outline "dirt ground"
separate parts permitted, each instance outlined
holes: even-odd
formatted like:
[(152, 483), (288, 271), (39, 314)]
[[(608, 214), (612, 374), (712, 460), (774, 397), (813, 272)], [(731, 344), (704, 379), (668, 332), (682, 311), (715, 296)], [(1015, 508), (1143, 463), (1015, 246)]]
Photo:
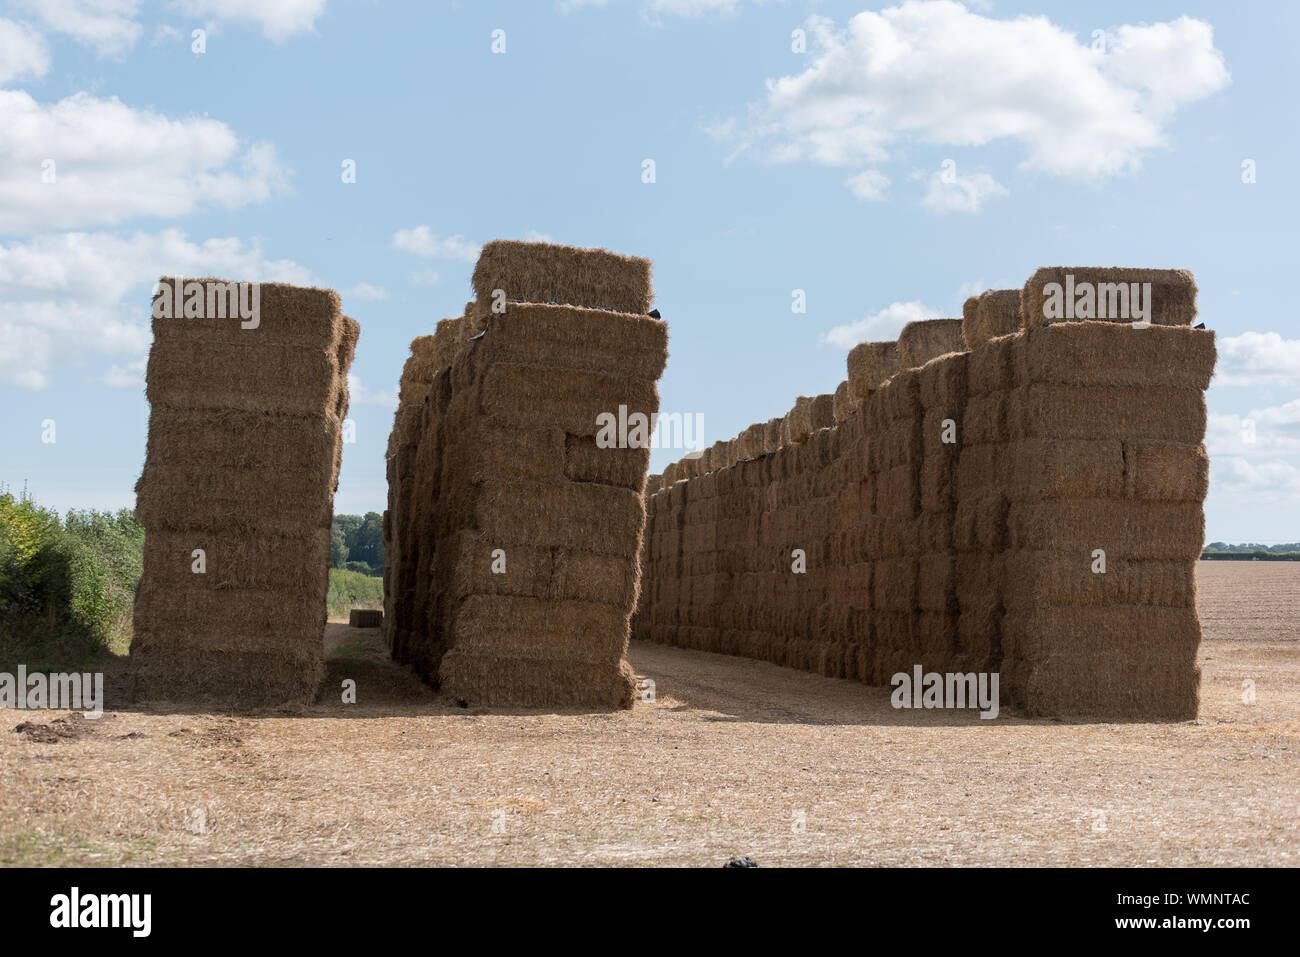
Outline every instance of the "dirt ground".
[[(0, 712), (0, 864), (440, 865), (617, 864), (716, 866), (743, 854), (763, 865), (1228, 865), (1300, 863), (1300, 563), (1202, 563), (1199, 601), (1205, 625), (1201, 717), (1176, 724), (1090, 724), (891, 709), (887, 691), (741, 659), (636, 643), (629, 655), (639, 674), (655, 680), (656, 700), (617, 714), (476, 712), (442, 701), (385, 657), (374, 632), (330, 625), (328, 690), (355, 679), (359, 703), (344, 706), (336, 694), (301, 713), (225, 714), (112, 710), (98, 721), (56, 712)], [(1244, 701), (1246, 679), (1254, 683), (1254, 703)]]

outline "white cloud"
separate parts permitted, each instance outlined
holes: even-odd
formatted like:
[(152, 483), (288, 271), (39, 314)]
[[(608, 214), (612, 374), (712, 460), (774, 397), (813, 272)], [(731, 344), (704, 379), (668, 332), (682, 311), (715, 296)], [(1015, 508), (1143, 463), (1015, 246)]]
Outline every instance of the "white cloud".
[(0, 315), (0, 382), (39, 390), (50, 384), (53, 368), (96, 355), (120, 358), (101, 381), (114, 385), (134, 385), (150, 342), (149, 291), (160, 275), (217, 276), (243, 281), (275, 281), (306, 285), (322, 284), (308, 269), (292, 261), (267, 259), (258, 241), (246, 244), (238, 238), (216, 238), (197, 243), (189, 241), (180, 230), (122, 236), (109, 233), (72, 233), (39, 236), (27, 241), (0, 245), (0, 297), (7, 305)]
[(132, 49), (141, 35), (142, 27), (135, 19), (139, 6), (139, 0), (21, 0), (21, 6), (38, 16), (49, 31), (70, 37), (80, 44), (93, 48), (100, 57), (120, 58)]
[(176, 0), (175, 4), (183, 12), (191, 16), (209, 17), (218, 22), (228, 21), (250, 23), (260, 27), (266, 37), (279, 43), (296, 33), (314, 31), (316, 19), (324, 13), (325, 0)]
[(524, 235), (524, 241), (528, 242), (545, 243), (554, 243), (555, 241), (551, 235), (534, 230), (529, 230)]
[[(127, 106), (116, 98), (100, 99), (83, 92), (48, 106), (37, 102), (25, 92), (0, 90), (0, 127), (7, 132), (0, 144), (0, 234), (115, 224), (137, 216), (176, 218), (206, 207), (234, 207), (265, 200), (287, 189), (288, 171), (281, 166), (270, 144), (243, 144), (226, 124), (202, 116), (178, 120)], [(48, 160), (53, 160), (54, 182), (41, 181)]]
[(698, 18), (708, 15), (721, 15), (726, 16), (735, 15), (742, 4), (740, 0), (646, 0), (642, 8), (643, 15), (653, 19), (665, 15), (689, 18)]
[(1212, 462), (1214, 473), (1211, 483), (1211, 494), (1217, 499), (1231, 498), (1240, 500), (1241, 504), (1273, 504), (1293, 506), (1300, 495), (1300, 468), (1289, 462), (1278, 459), (1254, 463), (1239, 456)]
[(876, 313), (846, 325), (834, 327), (820, 337), (820, 343), (848, 351), (859, 342), (895, 339), (908, 322), (927, 319), (942, 318), (944, 314), (918, 301), (893, 302)]
[(429, 269), (424, 269), (413, 272), (410, 276), (410, 281), (417, 284), (426, 285), (435, 285), (440, 281), (440, 277), (436, 271)]
[(392, 247), (425, 258), (447, 259), (474, 262), (477, 258), (482, 246), (465, 239), (461, 234), (441, 239), (432, 233), (428, 225), (420, 225), (413, 228), (398, 230), (392, 237)]
[(359, 378), (353, 372), (347, 375), (350, 404), (375, 405), (392, 408), (396, 408), (398, 404), (397, 390), (373, 390), (363, 384)]
[(44, 76), (50, 68), (49, 54), (43, 37), (29, 27), (11, 20), (0, 18), (0, 86), (14, 81)]
[(1205, 442), (1208, 452), (1212, 455), (1300, 454), (1300, 399), (1295, 399), (1281, 405), (1253, 410), (1247, 414), (1210, 412), (1207, 417), (1207, 426)]
[(880, 171), (873, 169), (866, 169), (846, 179), (844, 185), (858, 198), (865, 201), (879, 201), (885, 198), (885, 190), (890, 182), (889, 177)]
[(385, 299), (387, 295), (386, 289), (363, 282), (340, 292), (341, 297), (345, 300), (352, 299), (363, 301), (375, 301)]
[(955, 172), (948, 178), (939, 170), (930, 175), (922, 204), (926, 209), (937, 213), (958, 212), (977, 213), (989, 198), (1008, 195), (1008, 191), (989, 174), (981, 172), (967, 174)]
[(1024, 149), (1024, 167), (1076, 179), (1095, 180), (1137, 170), (1146, 151), (1165, 145), (1164, 128), (1178, 108), (1224, 88), (1230, 78), (1208, 23), (1186, 17), (1165, 23), (1120, 27), (1110, 35), (1108, 52), (1093, 50), (1090, 36), (1080, 38), (1042, 16), (996, 19), (975, 13), (951, 0), (909, 0), (881, 11), (858, 13), (842, 30), (820, 15), (808, 19), (811, 64), (803, 72), (768, 81), (764, 101), (752, 107), (749, 122), (732, 131), (741, 149), (752, 148), (774, 162), (810, 161), (830, 165), (878, 165), (891, 159), (902, 143), (973, 147), (999, 140), (1016, 142)]
[(1277, 332), (1247, 332), (1240, 335), (1221, 339), (1217, 341), (1218, 359), (1213, 384), (1219, 386), (1244, 386), (1277, 385), (1300, 389), (1300, 339), (1285, 339)]

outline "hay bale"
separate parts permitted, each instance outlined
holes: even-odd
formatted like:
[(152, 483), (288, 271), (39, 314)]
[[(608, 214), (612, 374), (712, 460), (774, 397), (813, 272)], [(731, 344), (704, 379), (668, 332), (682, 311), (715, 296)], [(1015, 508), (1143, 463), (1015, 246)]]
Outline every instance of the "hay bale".
[(763, 444), (763, 452), (768, 454), (777, 452), (782, 446), (782, 437), (784, 422), (784, 417), (776, 417), (771, 419), (765, 424)]
[(865, 399), (900, 370), (898, 342), (865, 342), (855, 345), (848, 355), (847, 364), (850, 397), (860, 402)]
[(486, 244), (481, 251), (473, 276), (473, 285), (479, 304), (491, 306), (495, 289), (503, 289), (508, 301), (579, 306), (643, 315), (649, 312), (652, 297), (650, 260), (615, 254), (603, 249), (586, 249), (552, 244), (497, 240)]
[(381, 627), (383, 620), (383, 610), (352, 608), (349, 614), (349, 626), (355, 628), (376, 628)]
[(813, 430), (812, 409), (812, 398), (807, 396), (798, 396), (794, 405), (785, 417), (788, 427), (788, 437), (790, 443), (805, 443)]
[(836, 421), (834, 413), (835, 394), (822, 394), (812, 398), (809, 403), (810, 426), (812, 431), (833, 427)]
[(850, 415), (857, 407), (858, 401), (853, 398), (847, 378), (838, 385), (833, 397), (832, 414), (836, 424), (841, 424), (846, 421)]
[(994, 338), (1018, 332), (1022, 326), (1020, 307), (1021, 289), (1006, 290), (987, 290), (978, 296), (968, 298), (963, 306), (962, 329), (962, 339), (967, 349), (973, 349)]
[[(145, 700), (210, 701), (223, 706), (289, 705), (310, 702), (322, 672), (321, 646), (329, 555), (329, 529), (347, 406), (346, 376), (360, 331), (357, 323), (340, 313), (335, 293), (263, 283), (259, 326), (245, 330), (238, 319), (156, 319), (145, 388), (152, 405), (145, 465), (137, 489), (137, 513), (146, 530), (143, 573), (137, 590), (130, 669), (135, 696)], [(194, 549), (204, 550), (207, 571), (194, 571)]]
[[(1132, 284), (1150, 284), (1150, 299), (1148, 303), (1149, 320), (1153, 325), (1190, 326), (1197, 315), (1197, 286), (1192, 272), (1185, 270), (1112, 267), (1060, 267), (1041, 267), (1028, 280), (1021, 291), (1020, 310), (1024, 326), (1031, 328), (1058, 321), (1098, 321), (1131, 323), (1131, 301), (1126, 315), (1115, 315), (1125, 311), (1121, 295), (1132, 292)], [(1047, 288), (1051, 283), (1060, 286), (1063, 301), (1072, 290), (1076, 303), (1090, 288), (1095, 296), (1091, 317), (1077, 310), (1054, 318), (1045, 315), (1048, 297)]]
[(909, 322), (905, 325), (898, 338), (898, 354), (900, 365), (903, 369), (920, 367), (938, 356), (963, 351), (966, 347), (962, 337), (962, 319), (932, 319)]

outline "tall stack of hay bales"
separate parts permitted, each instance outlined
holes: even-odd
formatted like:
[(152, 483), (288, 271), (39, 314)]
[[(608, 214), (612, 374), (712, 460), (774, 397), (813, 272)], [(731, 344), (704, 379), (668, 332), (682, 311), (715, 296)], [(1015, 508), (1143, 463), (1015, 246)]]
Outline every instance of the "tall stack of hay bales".
[[(399, 550), (399, 564), (414, 567), (413, 628), (404, 653), (421, 674), (454, 698), (481, 705), (627, 707), (634, 697), (634, 677), (625, 659), (630, 616), (636, 605), (650, 435), (623, 430), (638, 417), (658, 413), (656, 382), (666, 362), (666, 326), (649, 315), (649, 261), (605, 252), (531, 243), (495, 242), (485, 246), (473, 276), (482, 335), (463, 344), (432, 382), (424, 401), (413, 463), (414, 509), (402, 525), (414, 531), (414, 550)], [(603, 447), (605, 414), (620, 422), (613, 447)]]
[(433, 335), (419, 336), (411, 342), (411, 354), (404, 367), (399, 385), (399, 403), (389, 440), (386, 461), (389, 505), (384, 517), (385, 566), (384, 571), (385, 612), (382, 629), (394, 658), (404, 662), (409, 661), (407, 646), (411, 632), (425, 627), (416, 612), (417, 571), (419, 564), (419, 549), (424, 540), (417, 532), (420, 523), (412, 521), (415, 507), (414, 462), (423, 428), (427, 396), (436, 376), (445, 371), (458, 351), (468, 340), (473, 320), (468, 306), (465, 316), (440, 320)]
[[(1157, 292), (1150, 329), (1104, 322), (1021, 323), (1021, 303), (1043, 303), (1041, 289), (989, 291), (967, 303), (964, 320), (933, 320), (906, 327), (897, 344), (863, 343), (850, 352), (844, 395), (821, 397), (831, 414), (813, 416), (813, 401), (803, 396), (784, 418), (781, 447), (770, 451), (767, 426), (752, 426), (739, 436), (736, 454), (702, 474), (676, 462), (664, 470), (664, 486), (649, 498), (650, 526), (642, 560), (647, 592), (636, 622), (636, 636), (882, 684), (898, 671), (1001, 672), (1001, 700), (1031, 714), (1182, 718), (1195, 713), (1199, 632), (1194, 605), (1195, 563), (1200, 551), (1206, 478), (1204, 396), (1214, 364), (1213, 335), (1186, 327), (1195, 313), (1191, 275), (1167, 271), (1075, 270), (1095, 282), (1149, 281)], [(791, 571), (793, 549), (805, 555), (806, 573)]]
[[(342, 314), (335, 292), (261, 283), (257, 323), (231, 318), (154, 318), (146, 388), (151, 410), (145, 466), (137, 486), (137, 517), (146, 529), (143, 572), (136, 598), (130, 663), (135, 695), (146, 700), (206, 700), (230, 706), (269, 706), (310, 702), (320, 682), (333, 500), (342, 452), (342, 426), (348, 403), (346, 379), (360, 327)], [(209, 316), (228, 315), (211, 309), (222, 282), (198, 279)]]
[[(1149, 328), (1134, 328), (1129, 321), (1093, 321), (1040, 324), (1042, 318), (1025, 315), (1027, 331), (1013, 340), (1010, 374), (1015, 382), (1004, 406), (1006, 432), (1013, 447), (1014, 472), (1006, 477), (1009, 498), (1002, 652), (1003, 680), (1012, 702), (1030, 713), (1065, 713), (1133, 717), (1186, 718), (1196, 715), (1200, 675), (1195, 660), (1201, 634), (1195, 607), (1195, 564), (1203, 545), (1203, 502), (1208, 486), (1208, 463), (1203, 446), (1206, 418), (1204, 395), (1216, 362), (1213, 333), (1188, 327), (1196, 315), (1196, 286), (1189, 273), (1173, 270), (1115, 270), (1071, 268), (1062, 271), (1097, 282), (1152, 282), (1154, 310)], [(1042, 304), (1042, 270), (1025, 287), (1021, 304)]]

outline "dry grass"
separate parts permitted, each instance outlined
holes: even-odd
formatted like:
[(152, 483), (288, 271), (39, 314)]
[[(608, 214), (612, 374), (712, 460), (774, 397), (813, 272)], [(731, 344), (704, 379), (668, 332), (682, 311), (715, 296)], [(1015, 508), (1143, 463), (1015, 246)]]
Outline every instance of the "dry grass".
[[(714, 866), (743, 853), (766, 865), (850, 864), (949, 865), (1293, 865), (1300, 861), (1300, 634), (1300, 563), (1201, 563), (1200, 607), (1208, 635), (1199, 657), (1204, 673), (1200, 719), (1181, 723), (1077, 723), (892, 710), (886, 689), (829, 679), (760, 662), (637, 642), (628, 655), (639, 674), (655, 679), (659, 700), (612, 714), (466, 710), (439, 698), (391, 661), (374, 633), (336, 624), (327, 631), (328, 699), (298, 713), (189, 714), (111, 710), (99, 723), (49, 712), (0, 714), (0, 864), (668, 864)], [(359, 704), (338, 704), (337, 689), (345, 678), (357, 680)], [(1240, 700), (1246, 677), (1256, 682), (1256, 703)], [(797, 810), (807, 815), (803, 834), (791, 827)], [(14, 733), (26, 721), (48, 730)], [(199, 809), (205, 814), (205, 833), (194, 832)]]

